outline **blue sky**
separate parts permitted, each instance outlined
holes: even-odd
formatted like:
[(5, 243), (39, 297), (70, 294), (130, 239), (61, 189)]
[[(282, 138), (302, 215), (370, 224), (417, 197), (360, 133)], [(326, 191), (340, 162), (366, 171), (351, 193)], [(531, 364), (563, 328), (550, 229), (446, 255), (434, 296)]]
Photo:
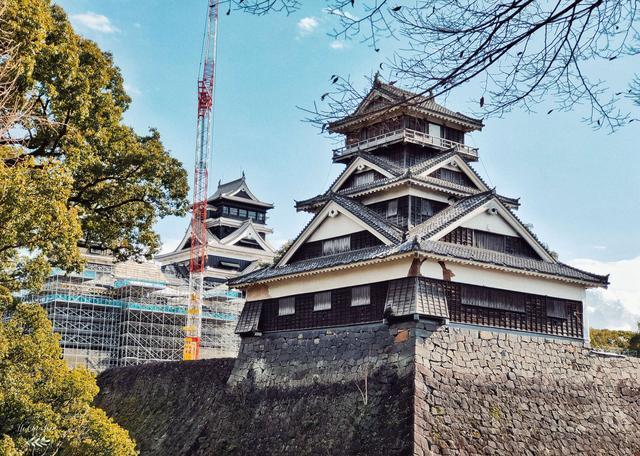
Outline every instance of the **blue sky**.
[[(210, 188), (219, 180), (232, 180), (245, 171), (251, 189), (260, 197), (275, 204), (269, 223), (274, 229), (272, 241), (276, 244), (296, 236), (310, 216), (296, 213), (292, 201), (322, 193), (342, 168), (330, 162), (333, 141), (320, 135), (313, 126), (300, 122), (304, 115), (295, 105), (309, 105), (329, 88), (329, 75), (340, 74), (364, 81), (400, 42), (384, 42), (379, 53), (356, 41), (336, 41), (328, 35), (335, 22), (322, 11), (323, 2), (308, 2), (302, 9), (289, 17), (278, 14), (256, 17), (236, 12), (221, 16), (219, 41), (214, 136), (214, 152)], [(515, 111), (500, 119), (487, 119), (484, 131), (473, 134), (468, 143), (480, 148), (480, 161), (474, 167), (502, 194), (521, 198), (520, 218), (534, 226), (534, 232), (566, 261), (599, 272), (612, 272), (612, 289), (591, 294), (590, 300), (600, 306), (592, 321), (599, 326), (631, 327), (640, 316), (640, 175), (640, 124), (616, 132), (594, 131), (580, 120), (587, 110), (546, 115), (552, 101), (541, 103), (538, 115)], [(158, 128), (168, 149), (182, 161), (191, 174), (195, 143), (195, 92), (206, 7), (205, 0), (92, 0), (63, 0), (59, 2), (70, 15), (77, 31), (114, 54), (115, 63), (121, 68), (133, 103), (124, 119), (141, 133), (150, 126)], [(638, 65), (638, 59), (592, 65), (593, 75), (605, 75), (613, 87), (624, 89)], [(473, 84), (450, 95), (444, 103), (455, 110), (470, 112), (476, 107), (478, 95)], [(169, 218), (156, 226), (168, 248), (174, 247), (184, 233), (189, 220)]]

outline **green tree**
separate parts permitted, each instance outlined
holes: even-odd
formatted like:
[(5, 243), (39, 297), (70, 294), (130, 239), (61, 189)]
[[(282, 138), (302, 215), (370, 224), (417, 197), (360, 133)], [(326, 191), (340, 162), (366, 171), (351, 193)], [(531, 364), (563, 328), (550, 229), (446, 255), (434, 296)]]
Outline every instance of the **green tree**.
[(130, 100), (123, 87), (123, 79), (110, 54), (102, 51), (91, 41), (81, 37), (74, 32), (63, 10), (49, 0), (7, 0), (1, 23), (16, 51), (17, 67), (16, 94), (25, 105), (31, 107), (31, 115), (21, 117), (14, 127), (1, 141), (14, 152), (3, 158), (7, 167), (23, 161), (37, 166), (50, 160), (61, 163), (72, 181), (65, 205), (74, 210), (81, 225), (83, 241), (111, 250), (119, 259), (149, 257), (159, 249), (159, 236), (152, 230), (157, 218), (169, 215), (184, 215), (188, 207), (187, 195), (188, 191), (187, 176), (180, 162), (171, 157), (161, 142), (159, 133), (152, 129), (148, 134), (140, 135), (122, 123), (122, 116), (129, 106)]
[[(10, 310), (10, 318), (0, 319), (0, 454), (31, 455), (99, 455), (124, 456), (137, 454), (134, 443), (130, 438), (127, 431), (119, 427), (101, 410), (90, 405), (98, 390), (93, 375), (85, 369), (69, 369), (62, 359), (58, 335), (54, 333), (44, 310), (40, 306), (21, 303)], [(9, 312), (9, 308), (4, 307), (2, 314)]]

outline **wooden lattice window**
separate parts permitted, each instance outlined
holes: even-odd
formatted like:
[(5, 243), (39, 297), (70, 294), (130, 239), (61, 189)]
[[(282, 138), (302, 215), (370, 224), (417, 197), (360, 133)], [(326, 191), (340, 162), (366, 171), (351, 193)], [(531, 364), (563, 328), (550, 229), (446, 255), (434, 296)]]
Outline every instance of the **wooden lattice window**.
[(367, 284), (366, 286), (360, 286), (352, 288), (351, 303), (352, 307), (358, 306), (369, 305), (371, 301), (370, 300), (370, 288)]
[(331, 310), (331, 301), (332, 297), (331, 295), (331, 291), (325, 291), (327, 292), (322, 292), (314, 294), (314, 304), (313, 311)]
[(278, 316), (282, 316), (291, 315), (295, 314), (295, 297), (288, 297), (284, 298), (280, 298), (278, 302)]

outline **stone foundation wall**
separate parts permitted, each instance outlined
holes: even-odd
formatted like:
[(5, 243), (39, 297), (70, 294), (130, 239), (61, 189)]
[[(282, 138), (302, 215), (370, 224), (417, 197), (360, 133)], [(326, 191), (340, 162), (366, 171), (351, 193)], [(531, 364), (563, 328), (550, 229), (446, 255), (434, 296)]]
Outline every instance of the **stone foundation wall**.
[[(232, 386), (247, 379), (258, 387), (294, 387), (310, 385), (362, 381), (368, 372), (402, 377), (413, 374), (415, 323), (411, 322), (389, 326), (381, 323), (317, 330), (307, 330), (271, 333), (266, 333), (261, 336), (243, 338), (242, 346), (229, 382)], [(432, 330), (436, 330), (435, 324), (427, 325)]]
[(237, 360), (206, 360), (194, 362), (164, 363), (108, 370), (98, 378), (101, 391), (95, 402), (133, 434), (143, 455), (244, 455), (254, 454), (303, 455), (336, 454), (374, 456), (451, 454), (524, 455), (529, 454), (640, 455), (640, 359), (601, 357), (577, 342), (439, 325), (423, 320), (392, 325), (379, 324), (317, 330), (274, 333), (243, 339), (242, 349)]
[(434, 332), (416, 339), (416, 368), (414, 400), (415, 418), (415, 455), (446, 454), (573, 454), (640, 455), (640, 359), (603, 357), (595, 354), (581, 343), (459, 328), (442, 327)]

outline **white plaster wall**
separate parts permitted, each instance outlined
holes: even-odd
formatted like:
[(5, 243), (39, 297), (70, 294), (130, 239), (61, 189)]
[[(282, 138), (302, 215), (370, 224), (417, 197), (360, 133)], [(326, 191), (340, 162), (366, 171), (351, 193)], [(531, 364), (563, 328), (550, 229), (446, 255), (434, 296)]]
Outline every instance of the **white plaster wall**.
[[(584, 288), (579, 285), (574, 285), (557, 281), (488, 269), (448, 262), (444, 265), (455, 274), (452, 278), (452, 282), (464, 283), (495, 288), (573, 300), (584, 301), (586, 293)], [(429, 260), (422, 263), (421, 272), (422, 276), (443, 280), (443, 272), (441, 266), (435, 261)]]
[(484, 211), (483, 212), (460, 225), (464, 227), (481, 230), (503, 235), (514, 236), (519, 236), (517, 232), (499, 215), (490, 215)]
[(314, 231), (307, 240), (307, 242), (332, 238), (365, 230), (363, 226), (357, 223), (347, 216), (341, 213), (332, 218), (326, 218)]

